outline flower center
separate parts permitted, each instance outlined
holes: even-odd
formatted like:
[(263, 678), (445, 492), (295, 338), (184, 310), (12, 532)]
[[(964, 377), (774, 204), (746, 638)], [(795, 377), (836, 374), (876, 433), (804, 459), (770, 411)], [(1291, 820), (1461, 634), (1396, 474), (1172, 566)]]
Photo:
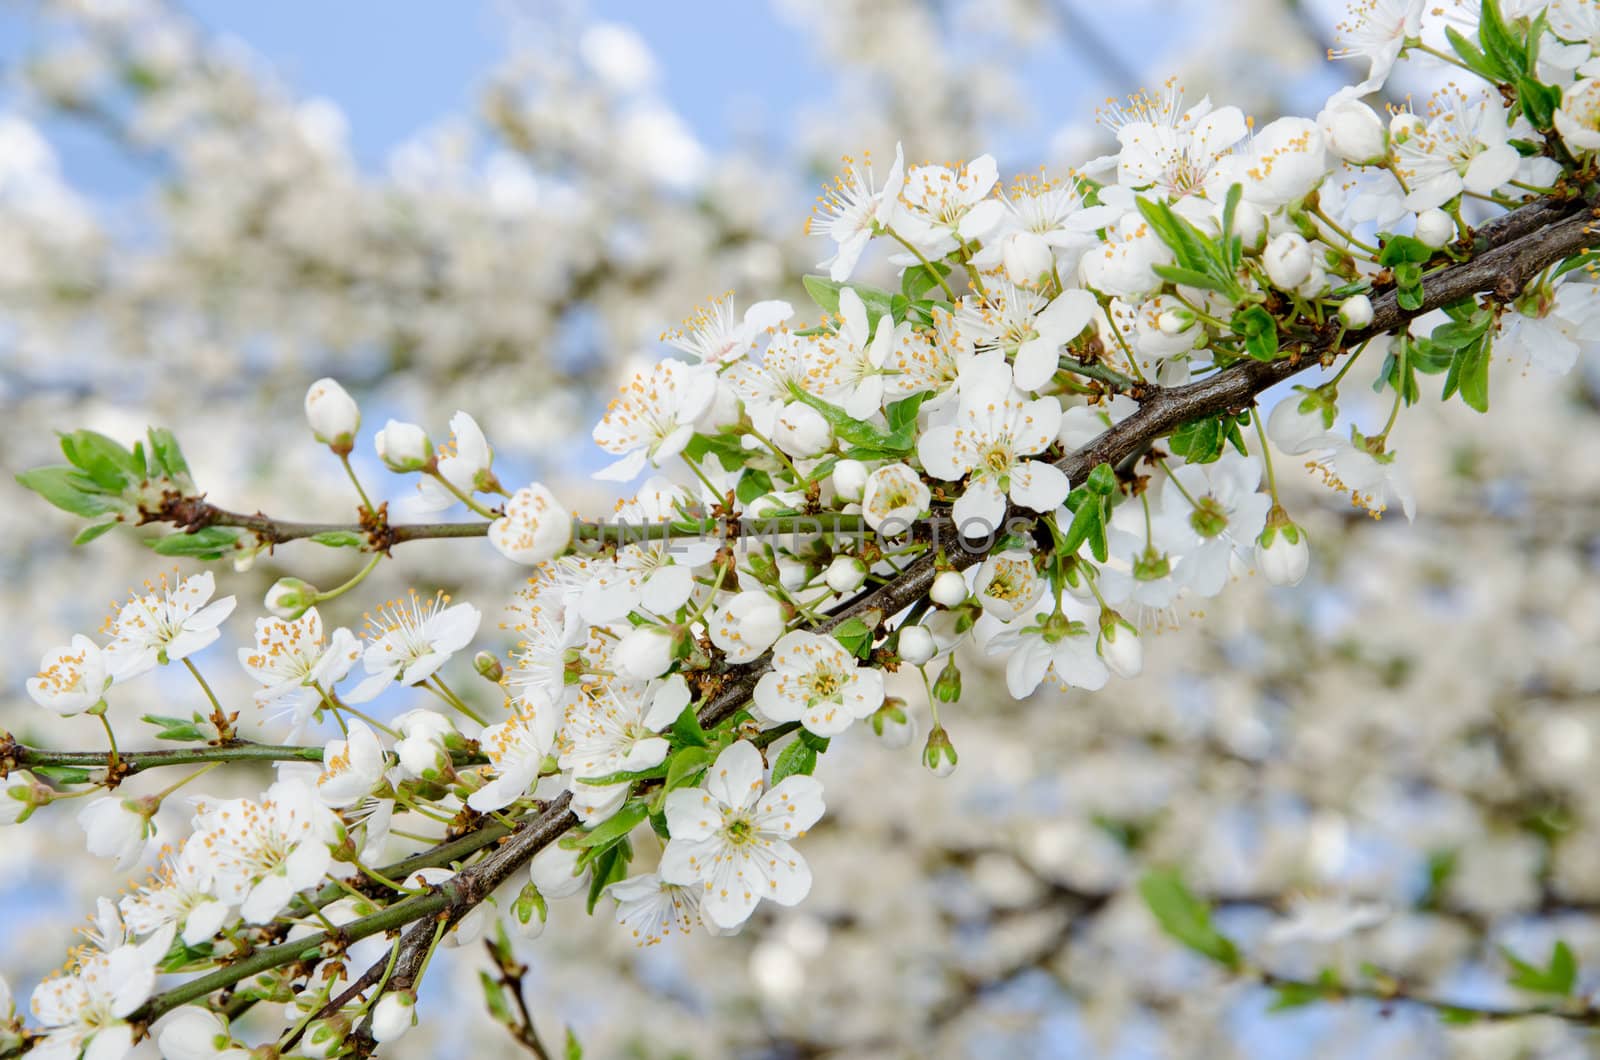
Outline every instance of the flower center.
[(1190, 524), (1202, 537), (1213, 538), (1223, 533), (1228, 525), (1228, 516), (1221, 506), (1213, 497), (1204, 497), (1199, 500), (1190, 516)]

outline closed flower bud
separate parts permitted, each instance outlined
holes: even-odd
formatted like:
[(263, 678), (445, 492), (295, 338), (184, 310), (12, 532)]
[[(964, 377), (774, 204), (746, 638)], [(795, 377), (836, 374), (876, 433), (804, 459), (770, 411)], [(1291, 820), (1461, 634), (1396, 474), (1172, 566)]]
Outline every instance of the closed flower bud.
[(1370, 298), (1362, 293), (1345, 299), (1341, 304), (1338, 311), (1340, 319), (1344, 326), (1352, 330), (1359, 330), (1370, 326), (1374, 318), (1374, 311)]
[(1415, 230), (1415, 239), (1434, 249), (1442, 248), (1456, 237), (1456, 227), (1454, 221), (1442, 210), (1435, 208), (1418, 213)]
[(25, 770), (12, 770), (6, 778), (0, 781), (0, 825), (24, 822), (38, 806), (48, 803), (51, 798), (50, 789), (39, 783), (31, 773)]
[(192, 1006), (184, 1006), (164, 1022), (158, 1037), (160, 1055), (168, 1060), (214, 1060), (227, 1054), (233, 1047), (227, 1021), (216, 1012)]
[(1295, 233), (1283, 233), (1270, 240), (1262, 254), (1263, 265), (1273, 286), (1281, 290), (1291, 291), (1297, 288), (1311, 276), (1313, 263), (1309, 245), (1303, 237)]
[(1389, 125), (1389, 132), (1391, 140), (1396, 143), (1405, 143), (1415, 136), (1425, 134), (1427, 127), (1426, 122), (1414, 112), (1401, 110), (1397, 112), (1391, 117)]
[(415, 1008), (416, 1000), (415, 995), (408, 992), (387, 993), (379, 1000), (372, 1013), (371, 1032), (374, 1039), (380, 1043), (394, 1041), (405, 1035), (416, 1023)]
[(498, 656), (488, 651), (480, 651), (473, 657), (473, 666), (480, 676), (493, 683), (499, 683), (504, 675), (504, 668)]
[(674, 641), (672, 635), (660, 627), (642, 626), (631, 630), (623, 636), (614, 649), (612, 658), (617, 670), (626, 676), (639, 680), (649, 680), (665, 674), (672, 664), (674, 657)]
[(868, 572), (866, 564), (855, 556), (838, 556), (830, 563), (825, 575), (826, 584), (836, 593), (849, 593), (859, 588), (865, 580)]
[(952, 654), (936, 679), (934, 686), (934, 696), (942, 702), (954, 702), (959, 699), (962, 687), (962, 675)]
[(330, 378), (323, 378), (312, 384), (307, 392), (304, 404), (306, 416), (315, 437), (341, 455), (346, 455), (353, 449), (354, 437), (360, 426), (360, 411), (355, 401), (339, 383)]
[(772, 432), (773, 442), (785, 453), (792, 457), (803, 459), (817, 455), (829, 446), (833, 439), (832, 429), (820, 412), (803, 402), (793, 401), (788, 404), (777, 417)]
[(929, 591), (929, 598), (938, 606), (945, 608), (953, 608), (966, 600), (969, 594), (964, 577), (958, 571), (948, 570), (940, 573), (936, 576)]
[(1267, 523), (1257, 540), (1255, 550), (1257, 566), (1270, 583), (1279, 586), (1293, 586), (1302, 581), (1309, 567), (1309, 548), (1307, 536), (1302, 528), (1292, 522), (1286, 512), (1279, 506), (1274, 506), (1268, 517)]
[(286, 621), (295, 621), (317, 602), (319, 592), (315, 586), (296, 577), (284, 577), (276, 581), (265, 594), (264, 607), (273, 616)]
[(1328, 278), (1325, 268), (1319, 263), (1314, 263), (1310, 273), (1305, 280), (1295, 288), (1295, 292), (1308, 299), (1318, 298), (1328, 287)]
[(936, 646), (931, 632), (925, 627), (918, 625), (900, 627), (898, 638), (898, 652), (903, 661), (914, 666), (921, 666), (933, 658), (936, 653)]
[(832, 473), (832, 482), (836, 495), (842, 502), (857, 502), (861, 501), (869, 472), (865, 464), (857, 460), (845, 459), (839, 461), (834, 467)]
[(938, 777), (946, 777), (955, 771), (958, 758), (957, 753), (944, 728), (940, 725), (935, 725), (929, 735), (923, 751), (923, 763)]
[(1002, 258), (1007, 277), (1013, 284), (1028, 285), (1036, 283), (1054, 269), (1054, 254), (1049, 244), (1037, 233), (1024, 230), (1005, 237), (1002, 244)]
[(515, 929), (522, 938), (530, 940), (538, 938), (544, 933), (548, 917), (548, 905), (540, 890), (534, 883), (530, 882), (524, 886), (510, 907), (510, 916)]
[(1114, 611), (1102, 612), (1097, 651), (1107, 668), (1120, 677), (1130, 679), (1138, 676), (1142, 669), (1142, 643), (1137, 630)]
[(870, 716), (868, 723), (875, 736), (887, 747), (893, 749), (903, 748), (909, 744), (914, 734), (914, 727), (905, 701), (897, 697), (889, 697), (879, 709)]
[(1353, 164), (1362, 165), (1374, 164), (1385, 158), (1388, 151), (1389, 131), (1378, 112), (1352, 95), (1343, 91), (1333, 97), (1319, 116), (1318, 121), (1329, 149), (1338, 157)]
[(1241, 238), (1242, 249), (1248, 252), (1259, 252), (1264, 246), (1267, 233), (1266, 214), (1260, 206), (1248, 201), (1241, 201), (1235, 211), (1233, 232)]
[(378, 456), (391, 471), (408, 472), (421, 470), (429, 465), (434, 456), (432, 443), (425, 431), (419, 425), (401, 422), (391, 419), (375, 437), (375, 447)]
[(314, 1060), (324, 1060), (339, 1054), (349, 1033), (350, 1027), (349, 1020), (342, 1016), (335, 1016), (325, 1019), (315, 1020), (307, 1027), (300, 1044), (300, 1050), (303, 1055)]
[(567, 848), (559, 843), (550, 843), (534, 856), (530, 863), (530, 874), (533, 885), (548, 899), (564, 898), (578, 893), (588, 885), (591, 870), (586, 866), (580, 873), (577, 868), (581, 851)]

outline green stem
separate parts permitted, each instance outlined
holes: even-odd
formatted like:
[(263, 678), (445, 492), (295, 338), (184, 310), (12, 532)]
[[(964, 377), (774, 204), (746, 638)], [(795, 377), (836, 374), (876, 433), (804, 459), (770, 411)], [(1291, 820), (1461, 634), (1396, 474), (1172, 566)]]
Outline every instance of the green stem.
[(1258, 405), (1252, 415), (1252, 421), (1260, 442), (1264, 466), (1271, 497), (1274, 505), (1279, 504), (1278, 490), (1276, 485), (1274, 469), (1270, 452), (1270, 445), (1262, 421), (1262, 413)]
[(450, 689), (438, 675), (434, 675), (431, 680), (436, 691), (446, 702), (464, 715), (482, 726), (487, 726), (488, 722), (474, 711), (455, 693)]
[(314, 596), (314, 602), (318, 603), (336, 598), (362, 583), (386, 555), (382, 552), (376, 552), (366, 564), (353, 576), (345, 582), (330, 590), (319, 592)]
[(364, 510), (370, 513), (376, 511), (353, 468), (350, 461), (348, 452), (339, 453), (341, 462), (347, 475), (358, 494), (362, 503)]
[(944, 291), (951, 305), (955, 305), (958, 299), (942, 273), (924, 256), (920, 250), (891, 228), (884, 230), (889, 236), (898, 242), (915, 256), (922, 265), (937, 281), (939, 285)]
[(220, 719), (225, 716), (218, 698), (191, 659), (186, 657), (182, 661), (199, 685), (210, 702), (216, 714)]
[(444, 488), (477, 514), (491, 520), (498, 518), (498, 514), (479, 503), (469, 494), (459, 489), (434, 467), (425, 472), (441, 484)]

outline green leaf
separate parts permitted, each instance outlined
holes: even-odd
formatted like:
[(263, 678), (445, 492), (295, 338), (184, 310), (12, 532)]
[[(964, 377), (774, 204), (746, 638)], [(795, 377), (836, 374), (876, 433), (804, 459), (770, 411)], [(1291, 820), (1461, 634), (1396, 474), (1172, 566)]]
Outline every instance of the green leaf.
[(804, 775), (811, 775), (817, 763), (817, 752), (805, 741), (797, 739), (788, 744), (778, 756), (773, 765), (770, 783), (775, 786), (788, 776), (799, 774)]
[(859, 658), (865, 659), (869, 654), (874, 639), (872, 630), (860, 617), (852, 617), (835, 628), (831, 634), (844, 647)]
[(177, 741), (198, 742), (206, 742), (212, 737), (198, 728), (195, 719), (189, 719), (151, 714), (144, 714), (141, 720), (160, 729), (156, 735), (157, 739)]
[(1092, 553), (1098, 561), (1103, 562), (1108, 558), (1108, 543), (1106, 535), (1106, 524), (1110, 514), (1109, 497), (1093, 488), (1096, 484), (1091, 481), (1081, 488), (1071, 491), (1065, 504), (1074, 514), (1059, 549), (1058, 555), (1075, 555), (1086, 541), (1089, 545)]
[(1528, 73), (1526, 46), (1514, 36), (1504, 22), (1497, 0), (1482, 0), (1478, 30), (1478, 35), (1486, 54), (1504, 69), (1513, 75), (1509, 80)]
[(1385, 237), (1378, 259), (1378, 264), (1391, 268), (1403, 264), (1424, 264), (1435, 254), (1433, 248), (1410, 236), (1398, 235), (1390, 235)]
[(685, 707), (673, 724), (671, 731), (673, 737), (680, 746), (706, 747), (708, 743), (707, 736), (699, 721), (694, 705), (691, 703)]
[(1489, 373), (1491, 344), (1486, 333), (1477, 342), (1456, 351), (1444, 383), (1443, 398), (1447, 399), (1458, 390), (1463, 402), (1480, 413), (1487, 413), (1489, 401)]
[(479, 970), (479, 981), (484, 997), (485, 1006), (495, 1021), (512, 1026), (516, 1026), (516, 1020), (511, 1013), (506, 997), (505, 991), (500, 982), (486, 971)]
[(794, 385), (790, 390), (793, 397), (817, 410), (829, 423), (836, 437), (849, 444), (901, 455), (909, 453), (914, 442), (914, 427), (896, 432), (887, 432), (866, 421), (852, 417), (846, 411), (807, 392)]
[(1570, 995), (1576, 982), (1578, 970), (1578, 962), (1570, 947), (1563, 941), (1558, 941), (1554, 944), (1547, 967), (1541, 968), (1520, 959), (1508, 947), (1500, 946), (1500, 952), (1512, 969), (1507, 981), (1510, 986), (1527, 991), (1565, 996)]
[(1226, 435), (1222, 416), (1206, 416), (1187, 422), (1172, 432), (1168, 440), (1173, 452), (1190, 463), (1207, 463), (1215, 461), (1221, 456)]
[(902, 292), (905, 298), (915, 301), (940, 285), (941, 280), (950, 274), (951, 266), (943, 262), (932, 262), (927, 265), (919, 265), (907, 268), (902, 276)]
[(669, 762), (664, 785), (665, 789), (669, 791), (689, 785), (697, 776), (711, 764), (712, 756), (708, 748), (701, 746), (689, 746), (681, 749), (674, 753)]
[(185, 557), (207, 560), (215, 560), (232, 551), (243, 531), (230, 527), (206, 527), (194, 532), (177, 532), (146, 542), (158, 555)]
[(746, 468), (741, 475), (735, 490), (736, 496), (740, 503), (747, 505), (773, 491), (773, 484), (770, 476), (767, 472), (754, 468)]
[(332, 548), (349, 548), (362, 549), (366, 543), (366, 539), (360, 534), (354, 531), (339, 530), (335, 531), (327, 531), (313, 535), (308, 540), (321, 545)]
[(89, 525), (74, 537), (72, 544), (76, 546), (86, 544), (112, 530), (118, 525), (116, 521), (108, 521)]
[(111, 438), (93, 431), (80, 430), (61, 437), (61, 445), (70, 462), (82, 469), (99, 485), (108, 492), (121, 493), (130, 483), (130, 475), (133, 482), (143, 479), (146, 470), (142, 459), (136, 459), (133, 453)]
[(1446, 25), (1445, 30), (1447, 38), (1456, 53), (1469, 68), (1491, 82), (1509, 82), (1515, 76), (1514, 71), (1508, 70), (1483, 52), (1466, 37), (1453, 27)]
[(1530, 77), (1521, 77), (1516, 81), (1518, 101), (1524, 113), (1537, 129), (1548, 130), (1553, 128), (1553, 116), (1561, 101), (1561, 89), (1556, 86), (1545, 85)]
[(646, 818), (648, 811), (644, 802), (636, 801), (627, 804), (615, 814), (590, 831), (580, 836), (577, 845), (591, 852), (588, 856), (594, 857), (604, 850), (626, 838), (629, 833)]
[(564, 1060), (583, 1060), (584, 1051), (572, 1029), (568, 1026), (566, 1033), (564, 1051)]
[(91, 771), (80, 767), (64, 766), (32, 766), (31, 771), (64, 785), (86, 784), (91, 781)]
[(609, 885), (627, 878), (629, 864), (632, 858), (632, 845), (624, 837), (594, 856), (590, 862), (593, 871), (587, 903), (587, 912), (592, 914), (595, 906)]
[(1230, 322), (1231, 329), (1244, 338), (1246, 353), (1254, 359), (1261, 361), (1276, 360), (1279, 350), (1277, 322), (1262, 305), (1253, 305), (1235, 312)]
[(19, 484), (37, 493), (53, 506), (73, 514), (89, 518), (123, 510), (127, 505), (120, 500), (120, 489), (109, 494), (97, 484), (70, 465), (52, 465), (21, 472), (14, 477)]
[(150, 427), (147, 432), (150, 448), (151, 463), (158, 467), (163, 475), (178, 480), (188, 480), (190, 473), (189, 467), (174, 434), (166, 428)]
[(1212, 923), (1210, 908), (1188, 889), (1178, 872), (1172, 869), (1158, 869), (1146, 873), (1139, 883), (1139, 891), (1165, 933), (1193, 951), (1229, 968), (1236, 969), (1241, 965), (1241, 957), (1234, 943), (1216, 930)]
[(889, 292), (861, 284), (836, 282), (821, 276), (807, 275), (802, 278), (803, 286), (816, 304), (828, 314), (836, 317), (840, 315), (840, 295), (843, 288), (850, 287), (862, 301), (866, 311), (869, 329), (875, 327), (878, 319), (892, 311), (894, 295)]
[(1153, 272), (1160, 277), (1177, 284), (1211, 290), (1223, 293), (1230, 293), (1229, 288), (1204, 273), (1186, 267), (1157, 264), (1151, 266)]

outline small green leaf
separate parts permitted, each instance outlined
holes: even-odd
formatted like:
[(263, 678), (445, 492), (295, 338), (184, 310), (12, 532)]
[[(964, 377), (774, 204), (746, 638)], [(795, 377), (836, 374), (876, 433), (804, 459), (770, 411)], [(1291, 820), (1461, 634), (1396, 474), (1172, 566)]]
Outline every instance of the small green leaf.
[(632, 845), (624, 837), (591, 858), (591, 864), (593, 871), (587, 903), (587, 912), (591, 914), (608, 885), (627, 878), (629, 864), (632, 858)]
[(852, 654), (864, 659), (869, 654), (873, 641), (873, 632), (860, 617), (851, 617), (833, 630), (831, 635)]
[(676, 751), (670, 759), (666, 775), (664, 787), (669, 791), (689, 785), (698, 775), (710, 765), (712, 756), (708, 748), (701, 746), (689, 746)]
[(808, 275), (802, 278), (803, 286), (816, 304), (828, 314), (836, 317), (840, 315), (840, 295), (843, 288), (848, 287), (861, 299), (867, 314), (869, 328), (875, 326), (879, 318), (892, 312), (894, 295), (889, 292), (861, 284), (836, 282), (820, 276)]
[(735, 491), (739, 503), (747, 505), (759, 498), (773, 492), (773, 484), (770, 476), (767, 472), (754, 468), (746, 468), (741, 475)]
[(207, 560), (215, 560), (234, 550), (242, 531), (231, 527), (206, 527), (194, 532), (176, 532), (146, 542), (156, 553), (165, 556), (186, 557)]
[(160, 729), (156, 735), (156, 739), (192, 742), (204, 742), (210, 739), (211, 735), (201, 731), (193, 719), (189, 719), (151, 714), (144, 714), (141, 720)]
[(1571, 993), (1576, 982), (1578, 970), (1578, 962), (1570, 947), (1563, 941), (1558, 941), (1554, 944), (1547, 967), (1541, 968), (1519, 958), (1505, 946), (1500, 947), (1500, 952), (1512, 969), (1507, 981), (1513, 987), (1532, 992), (1565, 996)]
[(1182, 425), (1169, 436), (1169, 445), (1174, 453), (1190, 463), (1209, 463), (1219, 458), (1223, 450), (1226, 434), (1221, 416), (1209, 416), (1196, 419)]
[(584, 1051), (572, 1029), (568, 1026), (566, 1033), (564, 1050), (565, 1054), (564, 1060), (583, 1060)]
[(363, 548), (366, 542), (365, 538), (357, 532), (344, 530), (328, 531), (312, 535), (308, 540), (326, 547), (335, 548), (352, 548), (359, 549)]
[(636, 826), (644, 821), (648, 811), (644, 803), (635, 801), (627, 804), (615, 814), (590, 831), (580, 836), (577, 845), (592, 852), (591, 857), (625, 838)]
[(707, 747), (708, 741), (707, 736), (699, 721), (694, 705), (692, 703), (685, 707), (673, 724), (671, 733), (676, 742), (681, 746)]
[(53, 506), (73, 514), (89, 518), (121, 511), (128, 507), (116, 493), (108, 493), (93, 480), (72, 466), (54, 465), (32, 469), (15, 475), (18, 484), (37, 493)]
[(775, 786), (787, 777), (796, 774), (809, 775), (813, 772), (817, 762), (817, 752), (803, 740), (797, 739), (788, 744), (778, 756), (772, 767), (771, 784)]
[(1193, 951), (1229, 968), (1238, 968), (1241, 963), (1240, 955), (1233, 942), (1218, 932), (1212, 923), (1210, 908), (1188, 889), (1178, 872), (1172, 869), (1158, 869), (1146, 873), (1139, 883), (1140, 893), (1164, 931), (1171, 937)]

